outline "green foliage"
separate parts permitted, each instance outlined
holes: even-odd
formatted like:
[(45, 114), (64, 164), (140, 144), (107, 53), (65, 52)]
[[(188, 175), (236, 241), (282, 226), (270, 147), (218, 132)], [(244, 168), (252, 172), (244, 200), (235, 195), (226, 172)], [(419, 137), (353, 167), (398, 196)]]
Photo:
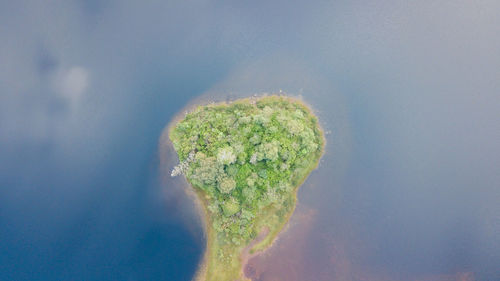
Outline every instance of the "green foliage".
[(217, 156), (217, 162), (223, 165), (228, 165), (234, 163), (236, 160), (236, 155), (234, 154), (234, 150), (232, 147), (228, 146), (218, 149)]
[(218, 189), (221, 193), (226, 194), (230, 193), (236, 186), (236, 182), (233, 178), (227, 177), (221, 180), (218, 185)]
[(222, 208), (224, 216), (229, 217), (235, 214), (240, 211), (240, 206), (238, 202), (233, 198), (227, 200), (222, 204)]
[[(201, 106), (184, 117), (170, 132), (170, 137), (182, 165), (176, 169), (176, 173), (183, 173), (193, 186), (206, 194), (207, 207), (211, 214), (212, 225), (220, 245), (239, 245), (247, 243), (258, 233), (257, 227), (263, 227), (259, 219), (268, 218), (265, 225), (280, 224), (293, 208), (295, 200), (294, 193), (298, 184), (304, 179), (321, 156), (323, 141), (317, 120), (303, 104), (283, 97), (265, 97), (254, 101), (246, 100), (229, 104), (224, 104)], [(227, 260), (231, 253), (220, 252), (220, 256)]]

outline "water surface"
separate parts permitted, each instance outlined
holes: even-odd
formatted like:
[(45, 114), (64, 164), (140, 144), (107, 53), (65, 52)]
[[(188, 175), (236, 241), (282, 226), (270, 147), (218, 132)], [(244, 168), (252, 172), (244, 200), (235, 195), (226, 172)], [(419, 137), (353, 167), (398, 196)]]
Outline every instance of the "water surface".
[(164, 125), (188, 102), (201, 96), (222, 99), (282, 90), (302, 97), (314, 107), (328, 135), (327, 151), (319, 167), (300, 189), (298, 209), (285, 233), (267, 255), (254, 259), (248, 271), (258, 280), (500, 280), (500, 236), (500, 114), (500, 79), (499, 5), (497, 1), (376, 1), (316, 1), (311, 3), (263, 2), (154, 1), (146, 4), (135, 1), (31, 1), (0, 2), (0, 216), (0, 280), (191, 280), (204, 249), (200, 224), (192, 205), (176, 183), (163, 182), (158, 143)]

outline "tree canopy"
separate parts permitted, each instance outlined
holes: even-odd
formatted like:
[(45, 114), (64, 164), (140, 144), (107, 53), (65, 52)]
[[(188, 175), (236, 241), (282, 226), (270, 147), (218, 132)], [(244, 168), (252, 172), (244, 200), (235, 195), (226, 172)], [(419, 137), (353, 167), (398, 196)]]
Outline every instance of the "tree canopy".
[[(219, 245), (244, 245), (257, 235), (257, 227), (263, 224), (258, 218), (270, 218), (263, 223), (269, 227), (275, 224), (283, 225), (284, 220), (294, 208), (295, 197), (294, 190), (317, 163), (322, 152), (323, 140), (316, 117), (301, 102), (283, 97), (272, 96), (253, 100), (249, 99), (223, 104), (200, 106), (185, 116), (170, 132), (170, 138), (179, 157), (180, 164), (172, 170), (172, 175), (184, 174), (189, 182), (202, 194), (207, 203), (213, 228), (217, 234), (216, 238)], [(228, 255), (220, 254), (222, 260)]]

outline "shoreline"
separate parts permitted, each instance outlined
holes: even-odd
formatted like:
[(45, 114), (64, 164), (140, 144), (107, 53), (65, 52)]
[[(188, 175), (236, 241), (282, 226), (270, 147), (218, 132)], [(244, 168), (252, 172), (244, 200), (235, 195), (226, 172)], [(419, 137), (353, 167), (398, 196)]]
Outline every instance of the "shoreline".
[(246, 247), (244, 247), (239, 257), (241, 262), (240, 277), (241, 275), (244, 279), (248, 279), (245, 274), (245, 269), (250, 259), (260, 254), (262, 252), (258, 251), (260, 252), (251, 253), (252, 248), (257, 244), (261, 242), (269, 233), (270, 231), (268, 227), (264, 227), (256, 238), (249, 243)]
[[(293, 195), (294, 203), (293, 208), (288, 214), (282, 225), (272, 232), (268, 229), (263, 229), (259, 235), (246, 246), (241, 249), (239, 259), (241, 264), (240, 267), (240, 275), (241, 281), (251, 280), (245, 276), (245, 269), (250, 259), (261, 254), (274, 245), (280, 234), (286, 231), (289, 221), (295, 211), (298, 201), (297, 193), (299, 189), (307, 179), (310, 173), (318, 168), (322, 157), (325, 152), (326, 142), (325, 133), (318, 118), (317, 125), (322, 142), (319, 157), (315, 163), (307, 170), (294, 188)], [(235, 100), (215, 101), (207, 101), (206, 97), (202, 96), (195, 98), (174, 115), (162, 132), (159, 145), (160, 149), (161, 157), (170, 151), (174, 151), (173, 145), (170, 140), (169, 135), (172, 129), (186, 114), (195, 110), (200, 106), (228, 106), (234, 103), (249, 103), (253, 105), (257, 101), (263, 98), (270, 97), (276, 97), (283, 98), (291, 102), (297, 103), (304, 107), (312, 116), (317, 116), (312, 106), (307, 103), (300, 97), (296, 97), (281, 92), (268, 94), (269, 93), (255, 94), (249, 97), (241, 98), (236, 98)], [(197, 191), (188, 181), (185, 177), (182, 177), (185, 185), (183, 189), (187, 196), (193, 199), (197, 210), (198, 215), (203, 227), (206, 248), (192, 281), (202, 281), (206, 280), (209, 258), (211, 254), (211, 243), (214, 234), (208, 226), (211, 221), (210, 215), (207, 211), (207, 205), (202, 194)], [(161, 161), (163, 173), (170, 170), (162, 164), (167, 161)], [(167, 173), (166, 177), (169, 177), (169, 173)]]
[[(205, 239), (205, 249), (202, 260), (201, 260), (197, 270), (192, 280), (195, 281), (203, 281), (202, 277), (206, 274), (207, 267), (206, 265), (210, 247), (209, 246), (209, 241), (210, 232), (208, 225), (210, 218), (204, 203), (200, 196), (196, 191), (194, 187), (189, 183), (185, 177), (181, 177), (183, 182), (183, 191), (194, 203), (198, 217), (202, 225), (203, 232), (203, 236)], [(183, 111), (178, 112), (163, 130), (160, 137), (159, 150), (161, 154), (159, 158), (166, 157), (169, 152), (173, 152), (173, 157), (177, 157), (172, 143), (169, 138), (169, 134), (173, 124), (175, 124), (181, 119), (181, 115)], [(169, 167), (165, 167), (167, 160), (163, 161), (160, 161), (161, 165), (160, 169), (162, 170), (162, 177), (171, 177)], [(167, 180), (163, 178), (162, 181), (166, 182)]]

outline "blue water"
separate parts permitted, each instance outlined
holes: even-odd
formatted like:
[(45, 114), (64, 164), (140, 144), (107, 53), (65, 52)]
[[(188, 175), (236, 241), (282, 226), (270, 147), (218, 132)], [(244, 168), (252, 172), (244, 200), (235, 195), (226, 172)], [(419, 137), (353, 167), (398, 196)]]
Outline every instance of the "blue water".
[[(309, 238), (311, 250), (303, 255), (324, 268), (331, 267), (325, 240), (344, 249), (342, 258), (352, 263), (351, 270), (375, 269), (394, 280), (418, 279), (472, 272), (476, 280), (500, 280), (500, 173), (499, 81), (500, 73), (499, 4), (494, 1), (420, 1), (414, 4), (403, 1), (316, 1), (312, 3), (262, 2), (155, 1), (147, 4), (136, 1), (0, 1), (0, 280), (191, 280), (203, 251), (202, 229), (185, 197), (160, 180), (167, 169), (159, 164), (158, 141), (164, 127), (183, 106), (201, 95), (215, 99), (282, 90), (303, 96), (317, 111), (323, 125), (329, 133), (326, 157), (311, 182), (299, 195), (302, 204), (318, 212)], [(318, 275), (304, 266), (311, 280), (342, 280), (331, 272)], [(355, 281), (358, 274), (346, 272)]]

